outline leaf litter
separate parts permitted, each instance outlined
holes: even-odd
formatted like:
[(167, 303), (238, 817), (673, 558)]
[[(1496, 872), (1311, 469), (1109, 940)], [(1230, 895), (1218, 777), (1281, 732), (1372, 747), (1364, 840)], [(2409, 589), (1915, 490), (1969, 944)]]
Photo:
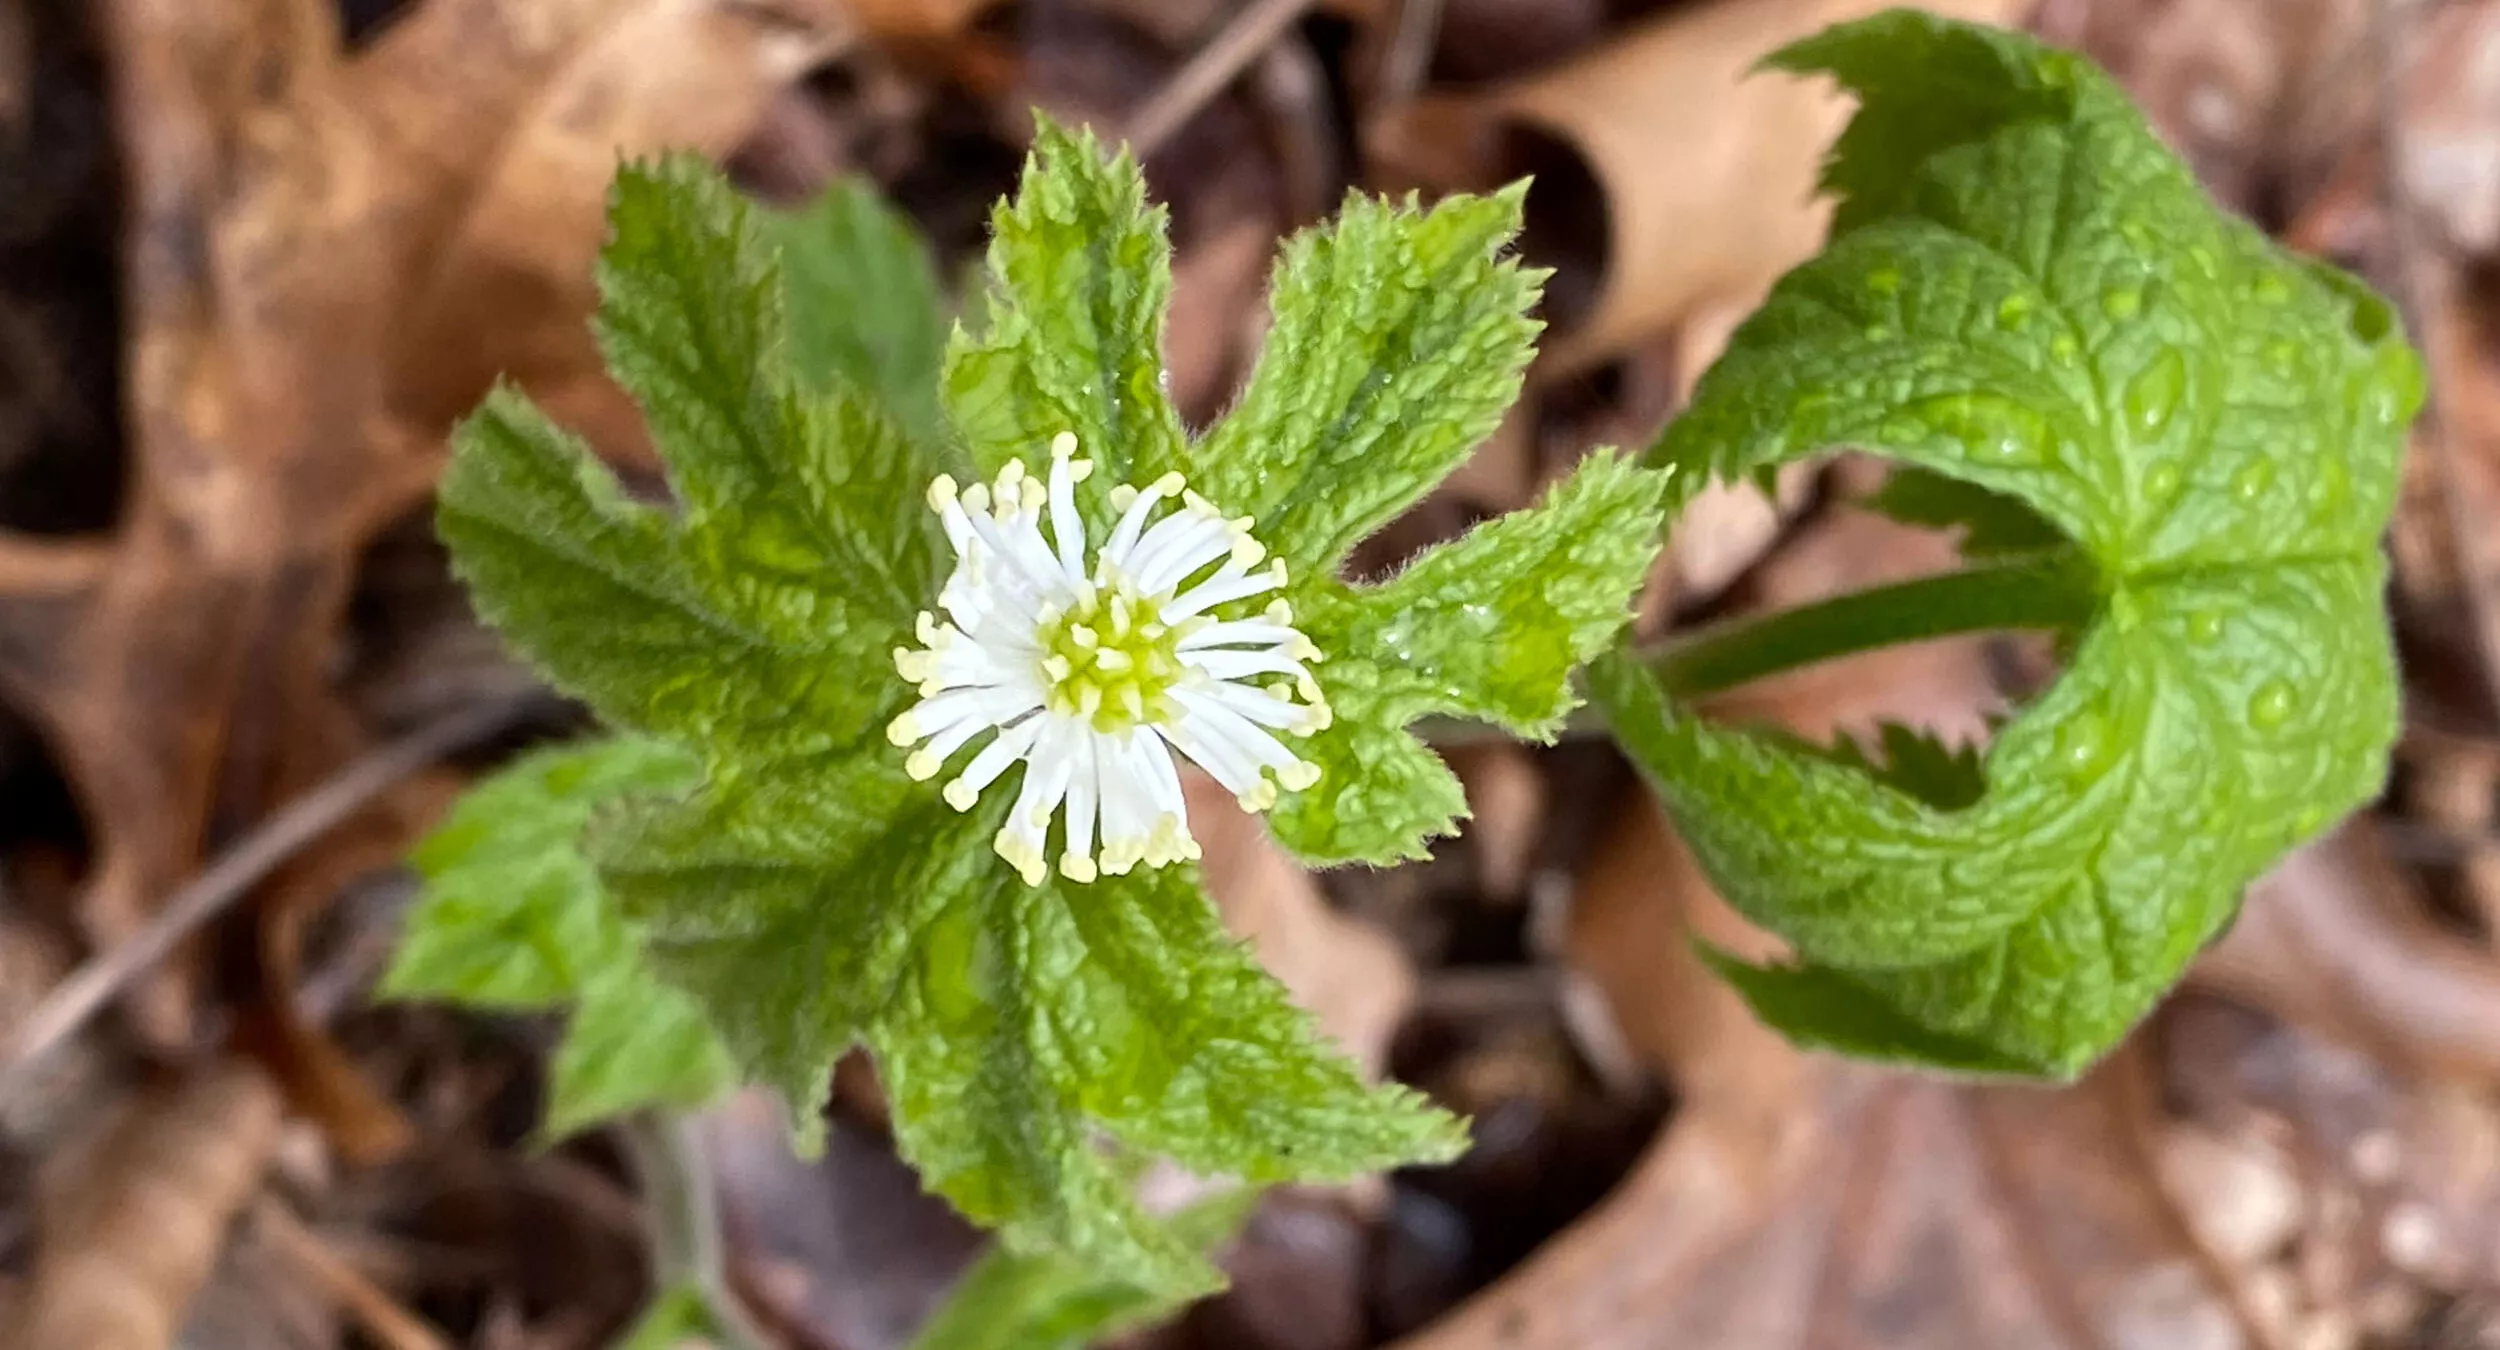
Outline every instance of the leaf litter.
[[(1378, 1057), (1513, 1133), (1484, 1152), (1529, 1162), (1276, 1197), (1231, 1258), (1239, 1291), (1131, 1344), (1207, 1346), (2475, 1345), (2500, 1323), (2500, 1104), (2495, 1104), (2495, 653), (2470, 620), (2500, 611), (2476, 485), (2500, 471), (2487, 297), (2499, 131), (2478, 66), (2492, 5), (2044, 0), (2032, 21), (2109, 63), (2212, 190), (2391, 289), (2429, 342), (2435, 403), (2394, 528), (2409, 726), (2390, 800), (2265, 881), (2237, 926), (2116, 1060), (2064, 1092), (1941, 1086), (1799, 1056), (1684, 956), (1695, 931), (1742, 950), (1753, 938), (1717, 904), (1625, 773), (1601, 747), (1570, 743), (1516, 757), (1449, 748), (1481, 820), (1433, 859), (1314, 880), (1252, 845), (1212, 878), (1219, 904), (1359, 1055)], [(393, 731), (451, 704), (511, 695), (408, 518), (430, 487), (441, 434), (498, 371), (509, 372), (629, 474), (649, 442), (588, 348), (589, 261), (618, 151), (682, 145), (737, 164), (779, 166), (785, 200), (840, 169), (870, 171), (925, 224), (952, 266), (1029, 132), (1027, 100), (1107, 125), (1160, 90), (1231, 17), (1222, 5), (1146, 20), (1091, 2), (524, 6), (420, 0), (349, 41), (317, 3), (110, 6), (94, 31), (65, 30), (42, 6), (0, 6), (0, 933), (16, 950), (115, 946), (210, 856)], [(298, 987), (356, 987), (395, 918), (387, 872), (461, 771), (418, 783), (298, 859), (113, 1016), (82, 1033), (54, 1113), (70, 1122), (21, 1134), (11, 1155), (40, 1166), (49, 1208), (0, 1186), (0, 1318), (75, 1298), (59, 1271), (159, 1270), (163, 1345), (319, 1345), (323, 1318), (233, 1316), (231, 1291), (280, 1283), (305, 1304), (385, 1336), (360, 1287), (457, 1346), (605, 1344), (641, 1295), (631, 1163), (603, 1136), (534, 1152), (551, 1028), (416, 1009), (295, 1012)], [(1538, 371), (1507, 468), (1425, 502), (1359, 565), (1375, 574), (1478, 515), (1519, 505), (1593, 443), (1634, 441), (1674, 405), (1740, 313), (1795, 253), (1753, 259), (1678, 246), (1703, 237), (1778, 249), (1778, 229), (1725, 232), (1786, 209), (1774, 174), (1696, 190), (1759, 122), (1723, 72), (1682, 86), (1674, 135), (1606, 92), (1648, 62), (1726, 72), (1759, 54), (1708, 49), (1712, 35), (1844, 7), (1332, 4), (1289, 26), (1146, 167), (1173, 210), (1184, 305), (1172, 336), (1174, 389), (1194, 424), (1247, 375), (1269, 242), (1310, 211), (1276, 184), (1481, 186), (1519, 153), (1423, 116), (1452, 99), (1540, 113), (1562, 128), (1530, 206), (1532, 260), (1596, 279), (1572, 359)], [(905, 1225), (872, 1254), (836, 1235), (910, 1202), (902, 1188), (796, 1186), (710, 1153), (732, 1236), (727, 1272), (789, 1345), (894, 1346), (970, 1255), (969, 1237), (940, 1223)], [(1933, 537), (1869, 529), (1846, 467), (1801, 477), (1770, 511), (1733, 503), (1718, 553), (1657, 608), (1662, 622), (1790, 602), (1889, 568), (1932, 569)], [(2031, 685), (2041, 654), (2002, 646), (1821, 671), (1752, 710), (1813, 731), (1903, 712), (1951, 728)], [(65, 1141), (204, 1129), (242, 1162), (195, 1195), (203, 1247), (54, 1215), (109, 1212), (155, 1182), (145, 1167), (98, 1174)], [(294, 1123), (185, 1107), (184, 1082), (286, 1087)], [(886, 1156), (874, 1082), (844, 1076), (831, 1107), (864, 1158)], [(1568, 1186), (1584, 1215), (1526, 1202), (1563, 1156), (1594, 1157), (1600, 1176)], [(1700, 268), (1701, 282), (1640, 288), (1645, 314), (1608, 301), (1606, 278)], [(1752, 150), (1804, 173), (1828, 129), (1802, 125)], [(928, 1293), (864, 1313), (901, 1269)]]

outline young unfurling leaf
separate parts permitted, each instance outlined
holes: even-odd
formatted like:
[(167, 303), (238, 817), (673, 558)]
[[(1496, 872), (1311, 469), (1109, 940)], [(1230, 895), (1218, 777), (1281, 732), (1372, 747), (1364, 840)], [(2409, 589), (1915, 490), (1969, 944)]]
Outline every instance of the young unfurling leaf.
[(2421, 378), (2387, 305), (2341, 274), (2292, 257), (2213, 206), (2114, 85), (2082, 59), (2013, 35), (1898, 11), (1807, 39), (1774, 58), (1784, 70), (1832, 73), (1862, 101), (1825, 174), (1839, 201), (1830, 248), (1781, 281), (1649, 456), (1678, 470), (1676, 504), (1701, 486), (1844, 445), (1870, 446), (1917, 467), (1892, 509), (1970, 528), (1976, 551), (2042, 550), (2042, 577), (2086, 569), (2090, 612), (2060, 681), (1993, 740), (1982, 795), (1939, 803), (1883, 783), (1835, 757), (1702, 720), (1667, 697), (1651, 671), (1627, 654), (1593, 670), (1593, 691), (1730, 900), (1793, 944), (1795, 966), (1723, 966), (1762, 1016), (1811, 1044), (1962, 1069), (2067, 1076), (2085, 1066), (2137, 1020), (2233, 913), (2242, 888), (2274, 859), (2378, 790), (2396, 718), (2379, 540)]

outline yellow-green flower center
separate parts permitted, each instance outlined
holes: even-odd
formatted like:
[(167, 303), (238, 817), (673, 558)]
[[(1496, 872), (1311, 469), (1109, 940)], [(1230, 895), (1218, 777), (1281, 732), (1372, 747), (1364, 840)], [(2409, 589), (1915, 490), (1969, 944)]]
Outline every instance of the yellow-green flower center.
[(1145, 722), (1168, 722), (1179, 714), (1168, 695), (1186, 672), (1176, 646), (1189, 623), (1174, 628), (1156, 618), (1158, 606), (1135, 595), (1116, 579), (1110, 585), (1085, 587), (1065, 610), (1044, 620), (1038, 635), (1044, 654), (1041, 662), (1049, 709), (1065, 715), (1087, 718), (1098, 732), (1117, 735)]

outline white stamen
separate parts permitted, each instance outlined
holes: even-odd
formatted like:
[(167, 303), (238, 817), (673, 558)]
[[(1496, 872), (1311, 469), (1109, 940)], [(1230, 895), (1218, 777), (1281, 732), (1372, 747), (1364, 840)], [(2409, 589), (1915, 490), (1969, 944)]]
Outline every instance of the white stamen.
[(1288, 750), (1276, 734), (1305, 735), (1328, 726), (1329, 712), (1306, 663), (1320, 658), (1281, 600), (1253, 615), (1224, 608), (1285, 584), (1283, 564), (1252, 571), (1265, 557), (1246, 517), (1228, 518), (1171, 472), (1142, 488), (1116, 485), (1105, 494), (1118, 519), (1092, 556), (1075, 492), (1094, 468), (1070, 433), (1052, 439), (1046, 477), (1010, 460), (990, 480), (963, 487), (941, 475), (926, 494), (958, 559), (936, 602), (914, 625), (919, 646), (895, 649), (894, 669), (923, 695), (886, 728), (914, 780), (934, 779), (954, 756), (991, 735), (942, 793), (951, 806), (969, 811), (991, 784), (1020, 762), (1024, 777), (993, 845), (1030, 885), (1047, 879), (1051, 816), (1065, 818), (1056, 870), (1074, 883), (1195, 858), (1175, 752), (1196, 761), (1252, 810), (1315, 783), (1320, 770)]

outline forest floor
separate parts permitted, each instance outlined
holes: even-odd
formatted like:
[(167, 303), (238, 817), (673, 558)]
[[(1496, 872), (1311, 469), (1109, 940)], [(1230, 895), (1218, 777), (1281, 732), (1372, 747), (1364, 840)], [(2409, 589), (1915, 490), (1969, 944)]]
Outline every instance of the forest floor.
[[(524, 746), (582, 730), (472, 618), (429, 529), (448, 425), (506, 374), (621, 465), (652, 453), (583, 328), (616, 153), (690, 145), (768, 201), (800, 202), (843, 173), (873, 178), (965, 275), (1039, 107), (1136, 142), (1174, 229), (1171, 390), (1197, 422), (1223, 408), (1255, 350), (1273, 249), (1349, 190), (1476, 190), (1534, 173), (1523, 252), (1554, 271), (1529, 397), (1467, 467), (1358, 555), (1368, 572), (1525, 502), (1595, 445), (1645, 445), (1775, 277), (1813, 251), (1824, 219), (1803, 188), (1846, 107), (1817, 88), (1748, 70), (1779, 42), (1880, 7), (1871, 0), (685, 0), (0, 0), (0, 1346), (32, 1303), (84, 1288), (121, 1312), (110, 1342), (27, 1350), (595, 1350), (647, 1295), (648, 1217), (627, 1152), (606, 1132), (535, 1146), (549, 1026), (368, 998), (414, 888), (399, 860), (462, 784)], [(1234, 1290), (1126, 1343), (1138, 1350), (1665, 1350), (1669, 1347), (2287, 1350), (2500, 1346), (2500, 2), (2477, 0), (1949, 0), (1929, 8), (2031, 29), (2107, 65), (2223, 203), (2397, 297), (2432, 373), (2389, 543), (2407, 713), (2386, 798), (2270, 875), (2177, 994), (2096, 1072), (2066, 1090), (1954, 1085), (1806, 1056), (1763, 1030), (1691, 956), (1690, 934), (1753, 945), (1606, 742), (1448, 744), (1475, 820), (1423, 864), (1312, 876), (1247, 827), (1208, 839), (1208, 880), (1229, 921), (1355, 1055), (1475, 1118), (1476, 1148), (1456, 1164), (1268, 1197), (1224, 1257)], [(897, 1350), (983, 1243), (895, 1159), (870, 1065), (838, 1075), (827, 1154), (794, 1160), (771, 1102), (740, 1095), (700, 1117), (676, 1160), (718, 1191), (728, 1280), (793, 1350)], [(1759, 491), (1712, 490), (1677, 524), (1640, 622), (1658, 631), (1948, 567), (1952, 543), (1854, 508), (1871, 463), (1843, 455)], [(1749, 687), (1722, 709), (1818, 736), (1898, 718), (1970, 739), (2043, 673), (2024, 644), (1972, 637), (1870, 654)]]

